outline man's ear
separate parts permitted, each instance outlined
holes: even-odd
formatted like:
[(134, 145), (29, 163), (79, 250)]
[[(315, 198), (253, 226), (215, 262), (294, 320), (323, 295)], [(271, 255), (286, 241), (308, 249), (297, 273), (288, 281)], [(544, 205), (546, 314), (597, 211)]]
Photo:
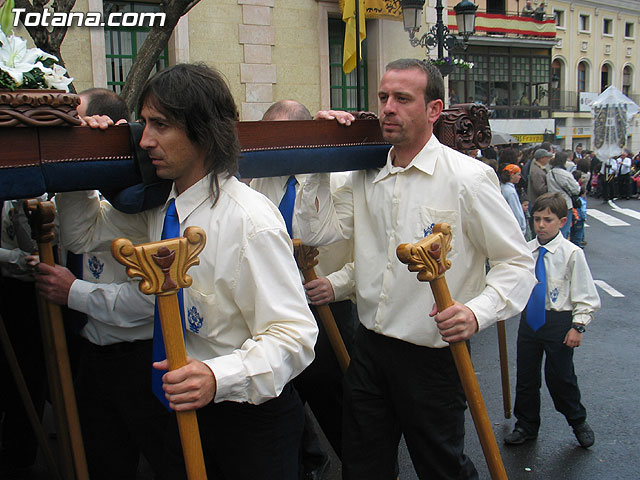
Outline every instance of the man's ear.
[(439, 99), (430, 101), (427, 105), (427, 112), (429, 123), (435, 123), (438, 119), (443, 109), (443, 101)]
[(560, 228), (563, 228), (567, 222), (568, 221), (568, 217), (562, 217), (560, 220)]

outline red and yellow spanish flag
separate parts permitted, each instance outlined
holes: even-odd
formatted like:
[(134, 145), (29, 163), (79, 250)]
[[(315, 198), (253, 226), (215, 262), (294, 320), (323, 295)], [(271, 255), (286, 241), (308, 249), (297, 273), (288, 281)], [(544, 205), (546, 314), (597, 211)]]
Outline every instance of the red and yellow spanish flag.
[(355, 14), (356, 6), (355, 2), (359, 1), (359, 30), (360, 52), (361, 52), (362, 41), (366, 38), (365, 15), (365, 9), (364, 0), (344, 0), (344, 5), (342, 18), (345, 23), (345, 33), (343, 55), (343, 70), (346, 75), (356, 68), (356, 21)]

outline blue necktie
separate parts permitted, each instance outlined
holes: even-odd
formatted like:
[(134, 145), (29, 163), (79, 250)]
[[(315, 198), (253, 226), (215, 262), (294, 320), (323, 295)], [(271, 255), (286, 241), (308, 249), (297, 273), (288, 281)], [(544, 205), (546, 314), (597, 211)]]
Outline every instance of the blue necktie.
[(526, 320), (530, 327), (536, 331), (545, 324), (545, 313), (547, 286), (546, 285), (546, 274), (543, 256), (548, 252), (544, 247), (539, 247), (539, 253), (535, 267), (535, 274), (538, 281), (531, 294), (526, 310)]
[[(161, 237), (162, 240), (167, 239), (176, 238), (180, 236), (180, 227), (175, 204), (175, 199), (171, 199), (167, 211), (165, 215)], [(154, 318), (153, 353), (152, 358), (154, 362), (162, 361), (166, 358), (166, 354), (163, 337), (157, 301), (156, 299)], [(162, 376), (168, 371), (152, 369), (152, 389), (157, 398), (170, 410), (169, 403), (162, 388)], [(184, 309), (183, 292), (181, 288), (177, 293), (182, 325), (184, 336)]]
[(297, 181), (295, 176), (290, 176), (288, 180), (287, 179), (286, 191), (278, 207), (284, 219), (289, 236), (293, 239), (292, 226), (292, 221), (295, 201), (296, 193), (295, 189)]

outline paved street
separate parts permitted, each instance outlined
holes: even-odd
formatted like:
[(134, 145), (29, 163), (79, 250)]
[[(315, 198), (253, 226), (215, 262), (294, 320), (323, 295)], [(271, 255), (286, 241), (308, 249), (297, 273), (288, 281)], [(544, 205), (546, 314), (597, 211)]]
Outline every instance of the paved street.
[[(596, 444), (588, 450), (580, 448), (563, 416), (555, 411), (550, 397), (544, 386), (542, 393), (542, 422), (538, 440), (518, 447), (507, 447), (502, 442), (503, 436), (512, 430), (514, 419), (504, 419), (501, 391), (496, 328), (492, 328), (476, 336), (472, 343), (472, 357), (505, 466), (510, 480), (532, 479), (561, 480), (640, 479), (640, 456), (638, 452), (640, 433), (640, 416), (637, 410), (640, 383), (637, 379), (640, 364), (637, 313), (640, 309), (640, 299), (638, 295), (638, 240), (640, 236), (640, 200), (616, 201), (612, 206), (590, 197), (587, 223), (585, 252), (602, 301), (602, 308), (584, 336), (582, 346), (575, 351), (575, 365), (589, 422), (596, 434)], [(470, 415), (467, 417), (467, 453), (475, 463), (482, 479), (490, 478)], [(518, 319), (511, 319), (507, 324), (512, 401), (515, 397), (515, 366)], [(405, 480), (417, 479), (405, 447), (400, 450), (400, 479)], [(331, 480), (340, 479), (339, 466), (333, 461)]]

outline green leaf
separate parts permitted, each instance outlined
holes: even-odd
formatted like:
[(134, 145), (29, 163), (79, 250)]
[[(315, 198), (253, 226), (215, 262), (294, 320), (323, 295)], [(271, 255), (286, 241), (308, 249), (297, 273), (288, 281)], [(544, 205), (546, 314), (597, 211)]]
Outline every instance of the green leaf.
[(2, 8), (0, 8), (0, 27), (5, 34), (9, 36), (13, 27), (14, 15), (12, 11), (15, 6), (14, 0), (6, 0)]
[(13, 79), (9, 74), (2, 70), (0, 70), (0, 89), (8, 89), (12, 91), (17, 87), (17, 85)]

